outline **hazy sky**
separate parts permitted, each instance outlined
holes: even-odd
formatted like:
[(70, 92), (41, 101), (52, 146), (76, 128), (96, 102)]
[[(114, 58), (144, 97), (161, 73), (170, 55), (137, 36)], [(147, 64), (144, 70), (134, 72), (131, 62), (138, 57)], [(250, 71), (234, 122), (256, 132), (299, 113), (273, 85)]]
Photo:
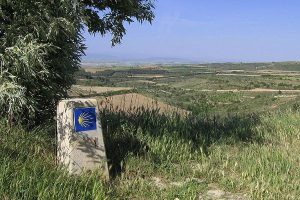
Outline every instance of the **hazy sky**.
[(87, 59), (93, 57), (121, 58), (126, 59), (163, 58), (179, 58), (205, 62), (242, 61), (246, 62), (253, 61), (269, 61), (300, 60), (300, 0), (157, 0), (155, 12), (156, 17), (152, 25), (145, 23), (144, 24), (134, 23), (127, 27), (127, 33), (123, 39), (122, 44), (112, 48), (110, 43), (111, 35), (103, 37), (99, 35), (95, 37), (85, 33), (87, 49)]

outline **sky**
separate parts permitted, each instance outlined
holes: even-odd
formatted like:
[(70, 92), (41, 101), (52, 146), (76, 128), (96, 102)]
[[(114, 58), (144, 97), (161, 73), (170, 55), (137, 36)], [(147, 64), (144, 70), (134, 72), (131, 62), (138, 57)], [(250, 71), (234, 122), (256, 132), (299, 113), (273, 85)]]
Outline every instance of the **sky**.
[(126, 26), (127, 30), (127, 34), (123, 38), (122, 43), (114, 47), (111, 46), (111, 36), (107, 35), (103, 37), (99, 35), (93, 36), (84, 31), (85, 43), (87, 47), (85, 60), (95, 59), (132, 59), (137, 60), (163, 58), (188, 60), (199, 62), (251, 62), (274, 61), (300, 61), (300, 0), (156, 0), (155, 5), (155, 19), (151, 25), (148, 23), (141, 24), (136, 22)]

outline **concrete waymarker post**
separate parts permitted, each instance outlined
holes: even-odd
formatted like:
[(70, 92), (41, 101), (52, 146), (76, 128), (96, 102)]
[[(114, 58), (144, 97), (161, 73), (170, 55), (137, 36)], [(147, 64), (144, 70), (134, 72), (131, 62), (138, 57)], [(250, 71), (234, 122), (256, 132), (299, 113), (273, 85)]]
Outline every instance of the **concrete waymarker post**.
[(58, 162), (67, 166), (70, 172), (78, 174), (87, 170), (101, 170), (106, 178), (109, 178), (106, 153), (101, 125), (98, 111), (97, 102), (95, 99), (72, 99), (68, 100), (64, 100), (59, 103), (57, 111), (57, 130), (58, 146), (57, 152)]

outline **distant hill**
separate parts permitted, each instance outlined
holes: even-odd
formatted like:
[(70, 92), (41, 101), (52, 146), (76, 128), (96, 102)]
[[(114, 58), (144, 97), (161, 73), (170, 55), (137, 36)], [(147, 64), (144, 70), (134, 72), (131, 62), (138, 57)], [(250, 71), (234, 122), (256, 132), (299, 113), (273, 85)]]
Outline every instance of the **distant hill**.
[(90, 55), (82, 58), (82, 66), (118, 66), (122, 65), (123, 66), (137, 65), (154, 64), (195, 64), (202, 63), (204, 62), (189, 59), (179, 58), (172, 58), (160, 57), (140, 58), (125, 58), (107, 55)]

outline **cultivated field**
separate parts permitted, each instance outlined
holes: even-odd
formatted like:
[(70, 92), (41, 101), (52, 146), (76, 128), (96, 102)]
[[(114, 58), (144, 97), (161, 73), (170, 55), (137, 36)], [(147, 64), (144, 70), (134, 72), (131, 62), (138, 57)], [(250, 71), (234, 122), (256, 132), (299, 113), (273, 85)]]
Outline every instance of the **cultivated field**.
[(181, 115), (187, 115), (189, 112), (185, 110), (181, 109), (153, 99), (140, 94), (134, 93), (129, 93), (127, 94), (115, 95), (104, 98), (98, 98), (99, 104), (101, 108), (109, 108), (116, 111), (134, 112), (137, 108), (143, 108), (146, 110), (157, 110), (162, 114), (170, 114), (177, 113)]
[(69, 94), (71, 96), (88, 96), (99, 95), (107, 93), (125, 91), (129, 91), (133, 89), (134, 88), (128, 87), (109, 87), (93, 86), (89, 86), (75, 85), (70, 89)]
[(89, 68), (86, 68), (78, 74), (79, 84), (86, 85), (108, 87), (116, 87), (134, 88), (134, 92), (175, 107), (192, 112), (198, 115), (223, 115), (243, 113), (260, 112), (283, 108), (298, 102), (300, 93), (300, 64), (296, 62), (288, 62), (286, 63), (237, 63), (213, 64), (191, 65), (161, 65), (149, 67), (135, 67), (127, 68), (118, 67), (106, 69), (101, 67), (97, 73), (89, 73)]

